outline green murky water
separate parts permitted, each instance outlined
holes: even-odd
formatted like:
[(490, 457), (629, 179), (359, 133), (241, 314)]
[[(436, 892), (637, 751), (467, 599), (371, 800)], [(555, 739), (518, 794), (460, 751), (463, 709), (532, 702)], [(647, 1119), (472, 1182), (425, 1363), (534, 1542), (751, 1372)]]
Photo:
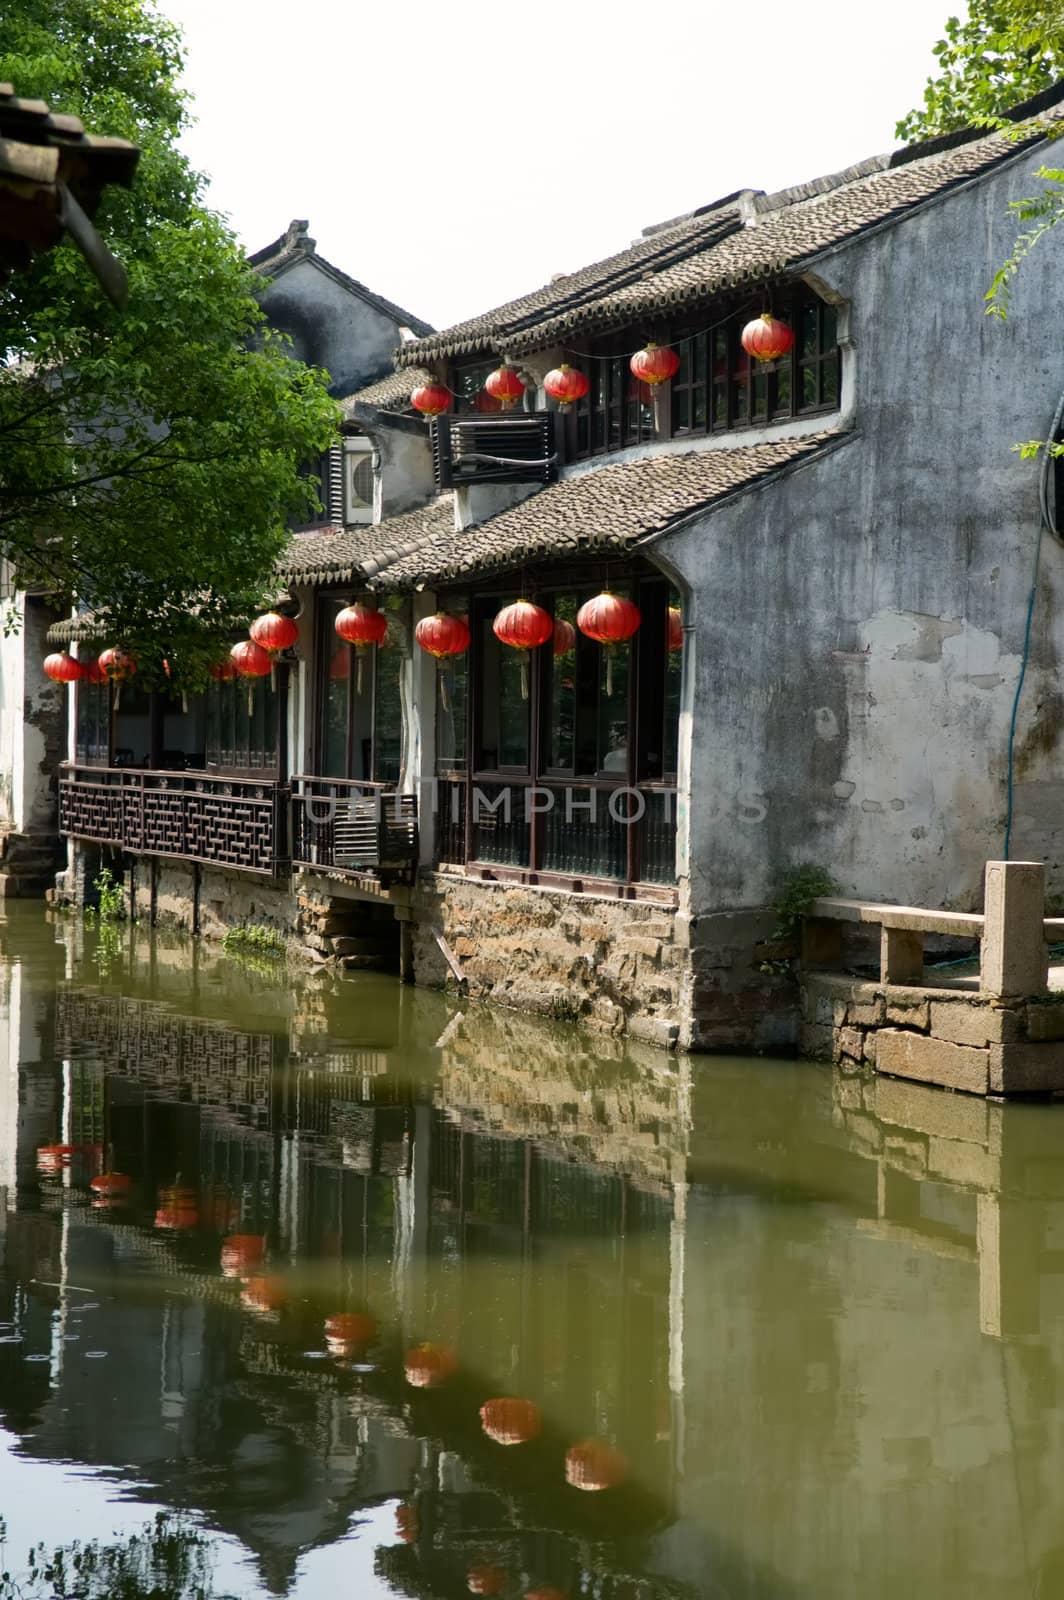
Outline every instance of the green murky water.
[(1064, 1596), (1064, 1107), (1000, 1107), (885, 1080), (865, 1085), (807, 1065), (750, 1061), (685, 1062), (403, 988), (389, 980), (297, 975), (135, 929), (93, 931), (15, 904), (0, 924), (0, 1509), (5, 1567), (24, 1596), (466, 1596), (659, 1600), (672, 1596), (901, 1600)]

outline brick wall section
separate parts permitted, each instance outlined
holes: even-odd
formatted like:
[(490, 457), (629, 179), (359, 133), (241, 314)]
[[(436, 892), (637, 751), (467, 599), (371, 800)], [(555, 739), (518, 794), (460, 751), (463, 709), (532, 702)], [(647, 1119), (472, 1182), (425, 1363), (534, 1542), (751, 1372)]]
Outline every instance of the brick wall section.
[(842, 976), (810, 973), (803, 982), (800, 1048), (804, 1055), (833, 1060), (846, 1072), (870, 1071), (974, 1094), (1017, 1095), (1064, 1091), (1064, 994), (1003, 1003), (953, 989), (887, 987)]

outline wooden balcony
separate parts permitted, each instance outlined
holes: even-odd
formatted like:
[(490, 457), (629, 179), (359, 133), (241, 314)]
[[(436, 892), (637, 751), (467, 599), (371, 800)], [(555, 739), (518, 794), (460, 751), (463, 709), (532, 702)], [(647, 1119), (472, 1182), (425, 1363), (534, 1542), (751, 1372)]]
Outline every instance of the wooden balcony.
[(417, 796), (398, 793), (392, 785), (300, 775), (292, 779), (292, 864), (355, 876), (370, 874), (382, 880), (412, 882), (418, 861)]
[(61, 768), (59, 795), (61, 834), (133, 853), (187, 860), (271, 877), (288, 869), (286, 788), (272, 780), (222, 778), (195, 771), (178, 772), (65, 764)]

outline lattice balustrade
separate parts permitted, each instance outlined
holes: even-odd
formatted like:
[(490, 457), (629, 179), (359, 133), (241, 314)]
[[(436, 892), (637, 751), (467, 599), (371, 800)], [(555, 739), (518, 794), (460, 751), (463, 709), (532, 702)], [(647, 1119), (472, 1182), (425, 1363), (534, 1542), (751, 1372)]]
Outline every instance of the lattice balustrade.
[(274, 875), (286, 860), (285, 825), (287, 790), (269, 781), (213, 778), (205, 775), (77, 766), (65, 766), (60, 783), (60, 828), (65, 835), (109, 844), (130, 852), (199, 861), (266, 875)]

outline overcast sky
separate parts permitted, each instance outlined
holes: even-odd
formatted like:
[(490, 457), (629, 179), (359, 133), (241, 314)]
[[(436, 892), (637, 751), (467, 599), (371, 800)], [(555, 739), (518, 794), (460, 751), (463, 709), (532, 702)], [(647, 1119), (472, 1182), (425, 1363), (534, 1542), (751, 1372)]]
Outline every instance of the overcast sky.
[(644, 0), (638, 7), (610, 0), (289, 0), (158, 0), (185, 32), (197, 124), (184, 142), (193, 162), (211, 176), (210, 204), (227, 214), (249, 251), (274, 239), (294, 217), (308, 218), (321, 254), (368, 286), (441, 328), (623, 247), (645, 227), (747, 186), (774, 191), (893, 147), (894, 122), (919, 100), (952, 0), (896, 0), (887, 8), (845, 0)]

